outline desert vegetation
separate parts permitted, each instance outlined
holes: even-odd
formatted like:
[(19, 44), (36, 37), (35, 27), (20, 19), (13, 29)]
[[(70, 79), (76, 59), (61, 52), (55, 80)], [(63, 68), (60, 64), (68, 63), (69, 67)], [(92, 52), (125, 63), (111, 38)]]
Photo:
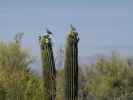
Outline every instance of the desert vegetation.
[(50, 35), (52, 34), (47, 34), (43, 36), (39, 37), (40, 48), (40, 52), (42, 61), (43, 74), (41, 77), (32, 71), (30, 66), (34, 63), (35, 59), (26, 49), (22, 47), (21, 42), (21, 38), (22, 40), (21, 34), (16, 35), (16, 37), (13, 41), (9, 43), (0, 41), (0, 100), (133, 100), (133, 62), (132, 58), (123, 57), (117, 53), (113, 52), (111, 56), (103, 57), (101, 56), (96, 59), (95, 63), (89, 63), (85, 65), (80, 64), (78, 60), (78, 46), (79, 39), (78, 34), (75, 28), (71, 26), (71, 31), (70, 31), (66, 40), (64, 59), (65, 57), (64, 66), (65, 67), (57, 69), (57, 66), (55, 66), (55, 61), (52, 46), (53, 48)]

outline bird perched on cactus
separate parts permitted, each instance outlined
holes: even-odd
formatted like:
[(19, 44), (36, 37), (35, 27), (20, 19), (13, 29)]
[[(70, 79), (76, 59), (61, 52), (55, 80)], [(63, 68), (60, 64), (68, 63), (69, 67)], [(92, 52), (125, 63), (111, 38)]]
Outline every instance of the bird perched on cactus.
[(78, 43), (79, 39), (78, 34), (76, 31), (76, 27), (75, 29), (71, 24), (70, 28), (71, 26), (71, 30), (68, 36), (67, 41), (66, 49), (65, 54), (65, 66), (64, 64), (65, 68), (65, 98), (63, 99), (68, 100), (78, 100)]
[(70, 25), (71, 31), (75, 32), (76, 30), (76, 29), (72, 24)]
[(46, 29), (46, 33), (50, 35), (54, 34), (50, 31), (51, 30)]
[(56, 72), (54, 58), (52, 47), (51, 38), (50, 39), (48, 32), (46, 35), (39, 37), (39, 40), (41, 49), (42, 63), (43, 71), (44, 87), (45, 95), (44, 93), (45, 100), (55, 100), (56, 92), (56, 85), (55, 87), (56, 83), (55, 80), (56, 76)]

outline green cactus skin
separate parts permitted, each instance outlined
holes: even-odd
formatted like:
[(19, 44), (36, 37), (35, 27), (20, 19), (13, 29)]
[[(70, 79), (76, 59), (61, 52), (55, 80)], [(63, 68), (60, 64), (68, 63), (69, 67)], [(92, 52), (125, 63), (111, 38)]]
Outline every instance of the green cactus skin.
[(67, 42), (65, 56), (65, 92), (64, 90), (65, 94), (65, 100), (78, 100), (78, 43), (79, 39), (78, 37), (78, 33), (72, 30), (71, 31), (67, 39)]
[(56, 81), (55, 83), (56, 79), (55, 81), (56, 76), (56, 72), (54, 59), (52, 47), (51, 38), (50, 39), (49, 35), (47, 35), (40, 37), (40, 39), (41, 52), (42, 60), (43, 73), (44, 85), (44, 100), (55, 100), (56, 92)]

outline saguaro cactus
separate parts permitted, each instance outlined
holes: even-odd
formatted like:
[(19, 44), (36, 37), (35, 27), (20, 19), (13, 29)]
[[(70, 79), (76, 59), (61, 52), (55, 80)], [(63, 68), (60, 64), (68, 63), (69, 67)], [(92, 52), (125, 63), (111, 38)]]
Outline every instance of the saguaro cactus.
[(79, 39), (78, 34), (75, 29), (75, 28), (71, 26), (71, 30), (69, 35), (68, 35), (66, 47), (65, 56), (65, 100), (78, 100), (78, 43)]
[(56, 72), (54, 59), (52, 47), (51, 39), (49, 34), (45, 35), (39, 38), (41, 50), (42, 62), (43, 71), (44, 87), (44, 100), (55, 100), (56, 90), (56, 85), (55, 87), (56, 83), (55, 80), (56, 76)]

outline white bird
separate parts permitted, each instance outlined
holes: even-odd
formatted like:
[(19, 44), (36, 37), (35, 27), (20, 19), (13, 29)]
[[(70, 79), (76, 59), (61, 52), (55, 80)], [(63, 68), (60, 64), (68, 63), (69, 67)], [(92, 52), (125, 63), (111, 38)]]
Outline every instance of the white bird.
[(76, 29), (72, 24), (70, 25), (71, 31), (74, 31), (75, 33)]

